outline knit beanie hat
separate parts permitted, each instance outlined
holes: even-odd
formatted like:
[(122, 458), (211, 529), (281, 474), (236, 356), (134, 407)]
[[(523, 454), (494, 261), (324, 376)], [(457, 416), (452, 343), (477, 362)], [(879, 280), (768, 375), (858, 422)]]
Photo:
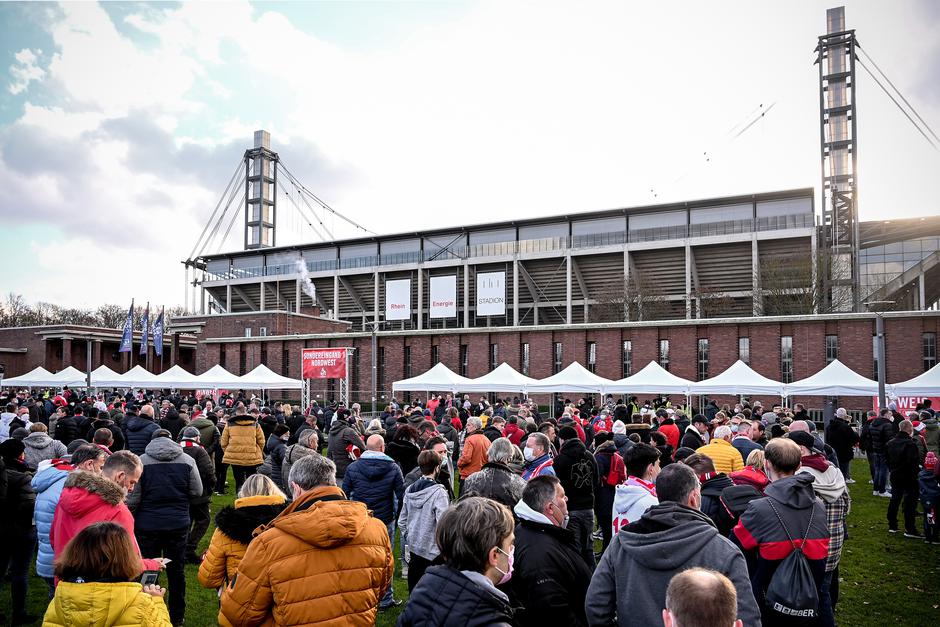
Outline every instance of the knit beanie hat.
[(937, 455), (931, 451), (926, 456), (924, 464), (924, 468), (929, 471), (933, 471), (936, 469), (938, 461)]
[(612, 430), (615, 435), (618, 434), (626, 434), (626, 429), (625, 425), (622, 421), (618, 420), (613, 423)]

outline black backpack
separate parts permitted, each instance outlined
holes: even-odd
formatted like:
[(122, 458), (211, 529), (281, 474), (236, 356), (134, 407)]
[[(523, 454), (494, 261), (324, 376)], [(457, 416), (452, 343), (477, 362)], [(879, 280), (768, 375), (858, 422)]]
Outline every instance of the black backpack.
[(751, 485), (734, 485), (723, 489), (719, 497), (720, 507), (715, 517), (715, 521), (721, 533), (726, 536), (735, 526), (751, 501), (763, 497), (758, 489)]
[(796, 625), (815, 624), (819, 617), (819, 601), (816, 583), (808, 561), (802, 549), (805, 544), (811, 529), (815, 507), (810, 508), (810, 518), (802, 544), (798, 547), (783, 522), (771, 499), (766, 500), (777, 517), (792, 546), (793, 550), (778, 566), (772, 577), (765, 595), (766, 612), (774, 617), (773, 624), (783, 623)]

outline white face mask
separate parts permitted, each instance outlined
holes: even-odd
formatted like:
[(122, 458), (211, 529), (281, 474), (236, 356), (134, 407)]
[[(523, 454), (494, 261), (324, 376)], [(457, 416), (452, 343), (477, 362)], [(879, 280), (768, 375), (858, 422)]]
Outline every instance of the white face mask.
[(532, 448), (528, 446), (527, 445), (524, 449), (524, 456), (525, 460), (530, 461), (535, 458), (534, 457), (534, 452)]

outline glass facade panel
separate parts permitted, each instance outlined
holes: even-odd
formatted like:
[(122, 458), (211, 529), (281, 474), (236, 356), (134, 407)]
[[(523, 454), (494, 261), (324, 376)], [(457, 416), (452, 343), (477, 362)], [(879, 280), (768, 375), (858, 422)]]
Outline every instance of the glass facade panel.
[(697, 372), (699, 381), (707, 379), (709, 370), (709, 340), (705, 338), (698, 339), (697, 354), (697, 361), (698, 367)]
[(746, 364), (750, 364), (750, 346), (749, 337), (739, 337), (738, 344), (739, 356), (738, 358)]
[(923, 367), (924, 371), (929, 370), (935, 366), (937, 362), (937, 334), (934, 332), (923, 333)]
[(837, 335), (827, 335), (825, 338), (826, 362), (827, 364), (838, 359), (839, 344)]
[(588, 342), (586, 348), (586, 355), (587, 369), (592, 372), (596, 372), (596, 362), (597, 350), (596, 342)]
[(529, 376), (530, 362), (530, 352), (528, 343), (522, 343), (521, 346), (520, 362), (521, 364), (521, 373), (526, 376)]
[(632, 342), (629, 340), (624, 340), (622, 346), (622, 379), (632, 375)]
[(791, 383), (793, 380), (793, 364), (792, 341), (792, 336), (781, 336), (780, 340), (781, 378), (782, 383)]
[(669, 340), (659, 340), (659, 365), (664, 369), (668, 371), (669, 369)]
[(553, 345), (553, 374), (556, 374), (561, 371), (562, 367), (563, 359), (563, 346), (561, 342), (555, 342)]

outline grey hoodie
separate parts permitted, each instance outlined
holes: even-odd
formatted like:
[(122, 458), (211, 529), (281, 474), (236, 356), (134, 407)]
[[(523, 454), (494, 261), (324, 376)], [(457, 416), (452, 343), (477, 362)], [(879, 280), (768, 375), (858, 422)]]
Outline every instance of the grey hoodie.
[(25, 462), (31, 469), (36, 469), (42, 461), (63, 457), (67, 454), (66, 446), (61, 442), (50, 437), (47, 433), (41, 432), (32, 432), (22, 440), (25, 446)]
[(721, 572), (733, 582), (738, 596), (738, 616), (748, 627), (761, 625), (760, 613), (753, 595), (746, 562), (740, 550), (729, 540), (721, 536), (709, 518), (697, 510), (672, 502), (665, 502), (649, 508), (639, 520), (622, 529), (613, 539), (596, 569), (587, 593), (586, 612), (588, 624), (592, 626), (643, 626), (661, 624), (667, 586), (673, 575), (692, 567), (703, 567)]
[(438, 522), (448, 508), (449, 501), (446, 489), (435, 481), (422, 477), (415, 482), (406, 492), (404, 496), (402, 510), (399, 517), (399, 525), (405, 538), (402, 542), (408, 544), (410, 552), (430, 561), (434, 559), (441, 553), (436, 543), (435, 532)]

